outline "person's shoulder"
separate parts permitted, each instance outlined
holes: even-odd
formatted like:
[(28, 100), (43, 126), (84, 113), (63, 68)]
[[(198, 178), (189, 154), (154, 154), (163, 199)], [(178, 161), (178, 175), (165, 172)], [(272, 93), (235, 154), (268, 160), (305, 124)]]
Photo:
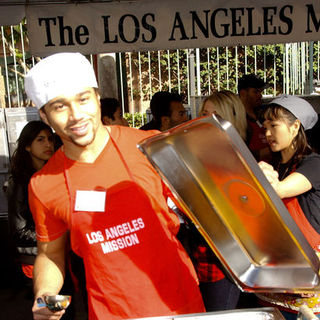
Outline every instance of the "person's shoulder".
[(64, 164), (63, 166), (64, 160), (64, 154), (61, 148), (59, 148), (48, 161), (43, 167), (43, 168), (39, 170), (36, 174), (40, 174), (49, 173), (50, 171), (54, 171), (51, 173), (60, 172), (62, 168), (63, 170)]
[(320, 155), (317, 153), (313, 152), (303, 158), (302, 161), (303, 162), (312, 161), (316, 161), (316, 162), (320, 161)]
[(312, 152), (314, 153), (310, 153), (310, 154), (303, 157), (300, 162), (297, 166), (297, 172), (307, 171), (314, 171), (315, 169), (315, 167), (319, 167), (320, 165), (320, 155), (316, 153)]
[(161, 133), (160, 131), (156, 130), (147, 130), (149, 131), (140, 130), (136, 128), (121, 126), (113, 126), (112, 130), (117, 131), (119, 131), (118, 132), (120, 136), (124, 136), (128, 139), (132, 138), (133, 139), (139, 141), (155, 135)]
[(152, 120), (151, 121), (140, 127), (139, 129), (142, 130), (146, 131), (151, 130), (158, 130), (160, 129), (156, 123)]
[(8, 199), (11, 199), (13, 196), (14, 198), (18, 195), (16, 194), (21, 194), (22, 190), (27, 186), (20, 183), (14, 179), (12, 175), (10, 175), (8, 180), (7, 181), (6, 195)]
[(320, 170), (317, 169), (320, 167), (320, 155), (316, 153), (312, 153), (304, 157), (297, 167), (296, 172), (301, 174), (303, 175), (310, 181), (312, 185), (315, 189), (320, 190)]
[(43, 168), (36, 172), (32, 177), (30, 181), (30, 185), (34, 188), (41, 189), (45, 189), (47, 185), (53, 186), (56, 183), (54, 182), (58, 183), (63, 177), (64, 168), (63, 161), (63, 153), (60, 147), (54, 154), (43, 167)]

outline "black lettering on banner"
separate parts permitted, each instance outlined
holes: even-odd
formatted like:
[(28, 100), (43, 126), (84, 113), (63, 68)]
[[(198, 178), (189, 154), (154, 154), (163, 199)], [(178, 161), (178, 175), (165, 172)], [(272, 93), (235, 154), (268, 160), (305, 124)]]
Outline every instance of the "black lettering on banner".
[(155, 19), (155, 15), (151, 13), (147, 13), (142, 17), (142, 21), (141, 21), (143, 28), (149, 31), (151, 35), (150, 39), (147, 40), (144, 33), (142, 36), (142, 41), (148, 43), (153, 42), (156, 38), (156, 33), (157, 35), (156, 28), (148, 23), (147, 20), (148, 17), (152, 17), (151, 18), (154, 23)]
[(118, 35), (114, 35), (114, 37), (111, 41), (110, 37), (109, 22), (109, 20), (110, 16), (102, 16), (104, 24), (104, 39), (105, 37), (104, 43), (118, 43)]
[(175, 30), (176, 29), (180, 30), (180, 32), (181, 36), (179, 40), (186, 40), (190, 39), (188, 38), (179, 12), (176, 12), (175, 16), (174, 23), (169, 41), (174, 41), (176, 40), (174, 36)]
[[(263, 7), (263, 20), (264, 28), (263, 35), (274, 34), (276, 34), (276, 28), (277, 27), (273, 26), (273, 19), (274, 13), (275, 15), (277, 11), (277, 7)], [(273, 28), (271, 32), (269, 29), (269, 25), (274, 27)], [(271, 15), (269, 15), (269, 10), (271, 13)]]
[(224, 13), (226, 17), (228, 17), (228, 13), (227, 9), (223, 8), (219, 8), (219, 9), (214, 10), (211, 16), (210, 27), (211, 25), (211, 31), (213, 35), (217, 38), (223, 38), (229, 35), (229, 29), (230, 25), (228, 24), (221, 24), (221, 26), (223, 26), (224, 31), (222, 34), (218, 34), (216, 26), (216, 16), (218, 12), (222, 12)]
[[(84, 25), (79, 25), (75, 30), (75, 38), (76, 42), (80, 45), (84, 45), (88, 43), (89, 41), (89, 32), (88, 28)], [(83, 37), (85, 36), (87, 37), (82, 39), (84, 40), (81, 40), (81, 37)]]
[[(122, 41), (128, 43), (134, 43), (139, 39), (140, 33), (140, 27), (138, 19), (133, 15), (129, 14), (126, 14), (121, 17), (119, 21), (119, 35)], [(132, 40), (128, 40), (125, 35), (124, 30), (124, 26), (125, 20), (129, 21), (128, 20), (127, 18), (131, 18), (133, 22), (134, 26), (133, 31), (134, 29), (134, 37)], [(130, 29), (132, 28), (128, 28), (126, 29)]]
[(50, 21), (52, 21), (55, 26), (56, 24), (56, 18), (52, 18), (54, 17), (50, 18), (39, 18), (38, 21), (40, 28), (42, 24), (43, 21), (45, 23), (45, 27), (46, 33), (47, 43), (45, 45), (46, 47), (51, 46), (55, 46), (55, 45), (52, 41), (50, 25)]
[[(71, 26), (64, 25), (64, 20), (63, 16), (57, 16), (58, 21), (60, 41), (60, 46), (66, 46), (75, 45), (73, 38), (73, 31)], [(89, 41), (89, 32), (88, 28), (84, 25), (80, 25), (75, 28), (75, 39), (78, 44), (83, 45), (87, 44)], [(45, 46), (55, 46), (52, 40), (50, 22), (53, 22), (53, 25), (56, 25), (56, 18), (39, 18), (39, 26), (41, 26), (43, 21), (45, 23), (47, 43)]]
[(306, 33), (310, 33), (312, 32), (310, 24), (310, 17), (311, 19), (316, 32), (318, 32), (320, 27), (320, 20), (317, 20), (316, 14), (315, 13), (314, 8), (312, 4), (307, 4), (306, 6), (308, 10), (307, 11), (308, 16), (307, 17), (307, 28)]
[(210, 10), (203, 10), (203, 11), (205, 14), (205, 27), (203, 24), (198, 15), (196, 11), (190, 11), (192, 20), (192, 35), (191, 39), (195, 39), (199, 38), (196, 36), (195, 27), (195, 23), (201, 31), (205, 38), (209, 38), (209, 33), (208, 16), (208, 12), (209, 14)]
[[(73, 45), (74, 45), (72, 32), (72, 28), (69, 26), (64, 26), (64, 24), (63, 20), (64, 20), (62, 16), (58, 16), (59, 27), (60, 39), (60, 46)], [(67, 44), (66, 45), (65, 36), (65, 31), (67, 31), (68, 40), (69, 40)]]
[(255, 8), (251, 7), (250, 8), (246, 8), (246, 9), (248, 13), (248, 29), (247, 36), (261, 35), (261, 27), (259, 26), (256, 31), (253, 31), (253, 17), (252, 13)]
[[(244, 8), (230, 8), (231, 12), (232, 22), (232, 29), (231, 36), (244, 36), (245, 32), (243, 26), (241, 29), (240, 33), (237, 32), (237, 24), (240, 28), (242, 25), (241, 20), (241, 16), (245, 15), (244, 14)], [(237, 12), (240, 12), (240, 15), (237, 14)]]
[(286, 9), (290, 9), (290, 14), (294, 13), (293, 12), (293, 6), (287, 5), (281, 8), (279, 13), (279, 17), (281, 21), (286, 23), (287, 25), (287, 31), (283, 31), (281, 27), (279, 25), (279, 34), (283, 35), (287, 35), (291, 33), (293, 29), (293, 24), (292, 19), (291, 19), (285, 15), (285, 11)]

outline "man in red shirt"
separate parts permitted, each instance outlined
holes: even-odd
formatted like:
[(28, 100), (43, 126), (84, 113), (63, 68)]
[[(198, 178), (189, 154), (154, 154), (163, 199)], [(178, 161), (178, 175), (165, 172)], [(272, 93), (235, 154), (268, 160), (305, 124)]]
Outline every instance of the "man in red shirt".
[(61, 53), (47, 57), (34, 66), (26, 76), (25, 83), (26, 92), (39, 110), (41, 118), (51, 125), (64, 144), (50, 160), (45, 167), (32, 178), (29, 187), (29, 204), (35, 221), (38, 243), (38, 253), (34, 269), (34, 280), (35, 302), (33, 308), (34, 319), (59, 319), (63, 314), (63, 310), (53, 313), (46, 308), (38, 306), (37, 301), (47, 295), (57, 294), (63, 284), (67, 243), (69, 239), (72, 250), (84, 259), (88, 297), (89, 319), (123, 319), (200, 312), (204, 310), (196, 276), (190, 260), (175, 236), (179, 227), (178, 218), (168, 210), (165, 196), (166, 190), (161, 180), (151, 165), (135, 146), (139, 141), (157, 132), (145, 132), (121, 126), (106, 127), (102, 125), (97, 85), (93, 69), (85, 57), (77, 53)]
[(264, 131), (262, 126), (257, 119), (257, 115), (262, 105), (262, 91), (268, 87), (266, 83), (256, 76), (252, 74), (248, 74), (239, 79), (238, 86), (238, 93), (240, 98), (242, 102), (245, 107), (247, 115), (248, 131), (247, 143), (248, 147), (258, 161), (263, 160), (267, 160), (269, 156), (270, 152), (268, 144), (265, 138)]

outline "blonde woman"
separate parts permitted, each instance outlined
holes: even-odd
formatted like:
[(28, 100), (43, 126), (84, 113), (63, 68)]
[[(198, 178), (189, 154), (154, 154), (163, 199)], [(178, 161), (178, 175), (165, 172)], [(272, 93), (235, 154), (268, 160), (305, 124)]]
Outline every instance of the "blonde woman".
[(239, 97), (235, 94), (230, 91), (226, 90), (216, 91), (212, 94), (204, 99), (201, 109), (199, 113), (200, 116), (207, 116), (213, 114), (219, 115), (222, 118), (230, 122), (236, 129), (242, 138), (246, 141), (247, 127), (246, 112), (244, 107)]

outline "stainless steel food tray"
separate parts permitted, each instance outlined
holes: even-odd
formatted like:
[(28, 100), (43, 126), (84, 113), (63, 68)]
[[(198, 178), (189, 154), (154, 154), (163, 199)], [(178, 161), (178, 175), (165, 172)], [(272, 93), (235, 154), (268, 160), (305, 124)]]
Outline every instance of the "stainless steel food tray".
[(282, 202), (266, 179), (252, 155), (235, 129), (229, 122), (219, 121), (214, 116), (194, 120), (143, 141), (138, 146), (157, 170), (170, 188), (179, 204), (191, 219), (239, 287), (246, 291), (305, 292), (319, 290), (319, 260)]
[(140, 319), (147, 320), (147, 319), (154, 320), (214, 320), (273, 320), (284, 320), (283, 316), (278, 309), (269, 307), (271, 308), (261, 308), (243, 309), (223, 311), (193, 314), (173, 316), (156, 317), (144, 318)]

